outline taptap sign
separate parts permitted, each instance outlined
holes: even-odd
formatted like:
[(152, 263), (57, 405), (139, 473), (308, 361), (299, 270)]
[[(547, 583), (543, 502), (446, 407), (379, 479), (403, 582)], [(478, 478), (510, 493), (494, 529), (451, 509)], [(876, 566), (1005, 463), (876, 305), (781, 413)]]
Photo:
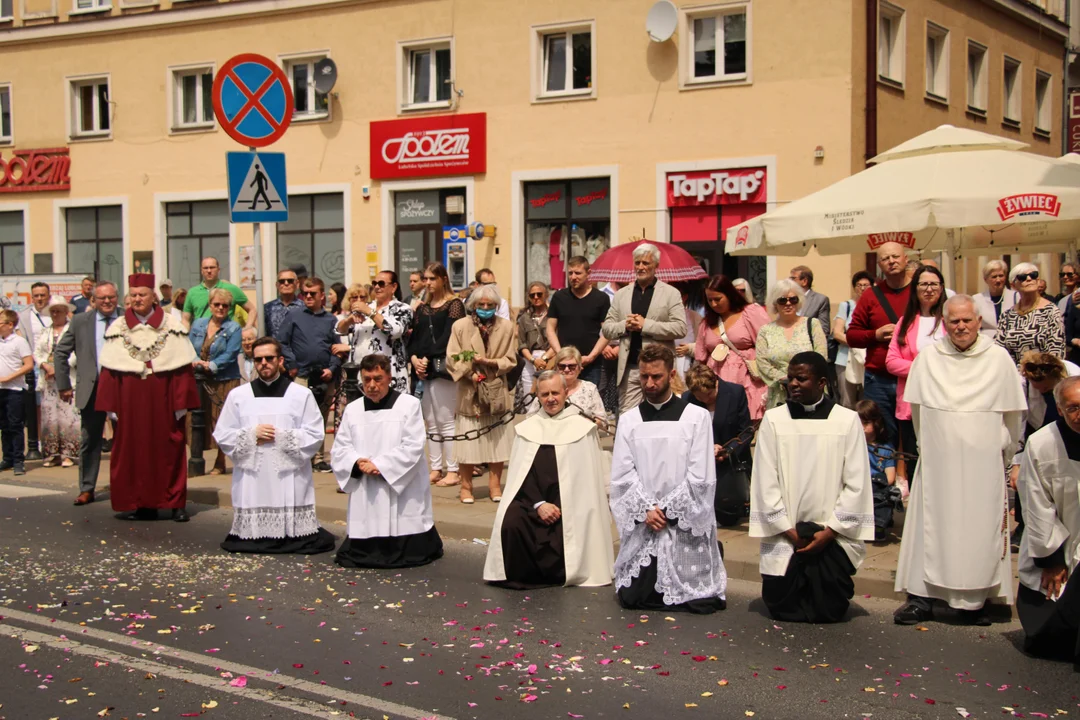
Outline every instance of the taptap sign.
[(212, 103), (216, 119), (226, 133), (239, 143), (251, 147), (264, 147), (278, 141), (289, 127), (292, 117), (292, 90), (285, 72), (273, 61), (258, 54), (246, 53), (235, 56), (226, 62), (215, 75), (212, 91)]

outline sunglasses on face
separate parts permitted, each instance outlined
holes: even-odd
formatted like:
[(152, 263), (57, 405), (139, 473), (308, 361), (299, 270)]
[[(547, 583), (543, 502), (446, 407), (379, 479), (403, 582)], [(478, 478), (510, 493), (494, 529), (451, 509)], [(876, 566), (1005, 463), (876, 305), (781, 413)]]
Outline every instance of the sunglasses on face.
[(385, 287), (390, 284), (386, 281), (382, 280), (376, 280), (371, 283), (373, 288), (381, 288)]
[(781, 297), (776, 300), (776, 304), (785, 306), (790, 305), (796, 305), (799, 303), (799, 299), (796, 297)]
[(218, 308), (227, 308), (229, 307), (229, 303), (213, 303), (212, 302), (211, 307)]
[(305, 297), (309, 297), (314, 298), (318, 296), (319, 292), (320, 291), (303, 291), (301, 294)]
[(1025, 363), (1023, 367), (1025, 372), (1032, 375), (1052, 375), (1059, 371), (1059, 367), (1051, 363)]
[(279, 356), (277, 355), (271, 355), (267, 356), (258, 356), (254, 357), (254, 363), (258, 364), (265, 363), (274, 363), (278, 360)]
[(1039, 279), (1039, 271), (1035, 271), (1028, 273), (1020, 273), (1015, 276), (1015, 282), (1024, 282), (1028, 280), (1028, 279), (1035, 280)]
[(298, 281), (295, 279), (285, 278), (283, 279), (278, 279), (277, 283), (280, 285), (294, 284)]
[(1059, 274), (1060, 279), (1061, 278), (1069, 278), (1076, 277), (1076, 274), (1072, 272), (1063, 272)]
[(542, 298), (544, 297), (544, 293), (540, 292), (536, 292), (534, 293), (529, 293), (529, 297), (532, 299), (537, 299)]
[(572, 372), (578, 368), (578, 363), (559, 363), (557, 366), (560, 371), (567, 372)]

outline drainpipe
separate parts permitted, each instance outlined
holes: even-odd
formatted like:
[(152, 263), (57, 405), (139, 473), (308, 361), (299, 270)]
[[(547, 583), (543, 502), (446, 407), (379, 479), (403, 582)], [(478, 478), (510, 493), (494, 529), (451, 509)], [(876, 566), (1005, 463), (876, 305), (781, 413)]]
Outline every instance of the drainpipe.
[[(877, 145), (877, 68), (878, 0), (866, 0), (866, 42), (865, 113), (864, 117), (865, 133), (864, 141), (865, 149), (864, 162), (868, 163), (870, 159), (878, 154)], [(873, 277), (877, 276), (876, 258), (873, 253), (867, 253), (865, 257), (866, 270)]]

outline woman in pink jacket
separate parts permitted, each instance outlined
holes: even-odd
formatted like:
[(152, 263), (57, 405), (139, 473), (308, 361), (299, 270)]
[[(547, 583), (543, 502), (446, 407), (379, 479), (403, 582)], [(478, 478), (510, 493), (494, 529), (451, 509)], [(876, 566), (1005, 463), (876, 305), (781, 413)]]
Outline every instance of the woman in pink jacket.
[[(911, 365), (920, 351), (946, 336), (942, 314), (946, 296), (943, 276), (937, 268), (930, 266), (921, 266), (916, 270), (911, 283), (914, 290), (892, 336), (886, 359), (886, 367), (889, 373), (897, 377), (896, 417), (901, 427), (900, 437), (915, 437), (914, 431), (910, 427), (912, 421), (911, 406), (903, 398)], [(909, 476), (914, 471), (915, 460), (905, 462)], [(918, 454), (917, 448), (903, 448), (904, 452)], [(905, 423), (909, 426), (905, 435)]]

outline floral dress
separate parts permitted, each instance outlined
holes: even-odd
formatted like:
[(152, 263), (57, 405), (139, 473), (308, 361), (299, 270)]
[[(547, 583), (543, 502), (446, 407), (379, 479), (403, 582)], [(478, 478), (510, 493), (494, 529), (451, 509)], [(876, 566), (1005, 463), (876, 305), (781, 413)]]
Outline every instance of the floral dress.
[(806, 351), (815, 351), (827, 358), (827, 342), (821, 323), (815, 318), (800, 318), (794, 327), (790, 341), (786, 336), (783, 328), (774, 321), (759, 330), (756, 347), (756, 356), (758, 369), (768, 389), (766, 408), (776, 407), (786, 402), (786, 389), (780, 382), (787, 377), (788, 363), (796, 354)]
[[(41, 394), (40, 417), (40, 437), (42, 454), (47, 459), (57, 456), (68, 459), (78, 458), (81, 430), (81, 420), (73, 402), (63, 402), (56, 387), (55, 377), (48, 378), (40, 366), (45, 363), (53, 364), (53, 351), (56, 343), (67, 329), (66, 325), (59, 330), (46, 328), (40, 334), (34, 350), (34, 359), (38, 369), (37, 387)], [(71, 379), (74, 386), (76, 357), (72, 355), (69, 360), (72, 370)]]
[(395, 299), (382, 308), (376, 308), (377, 312), (383, 316), (383, 324), (377, 328), (372, 318), (368, 317), (354, 325), (348, 337), (351, 348), (350, 361), (357, 364), (366, 356), (372, 354), (382, 354), (390, 357), (392, 378), (391, 388), (405, 394), (409, 393), (409, 366), (407, 358), (405, 338), (413, 320), (413, 312), (409, 305)]

